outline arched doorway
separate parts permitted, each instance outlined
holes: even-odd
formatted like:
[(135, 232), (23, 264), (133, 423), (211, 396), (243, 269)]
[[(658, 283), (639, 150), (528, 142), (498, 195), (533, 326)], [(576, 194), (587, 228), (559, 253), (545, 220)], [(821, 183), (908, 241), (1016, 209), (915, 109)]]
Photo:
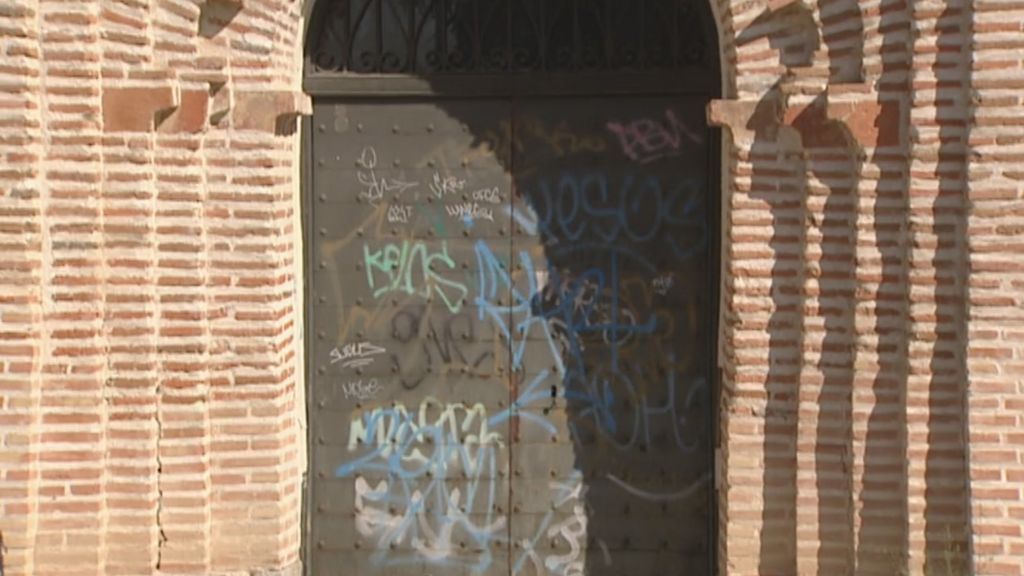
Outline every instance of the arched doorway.
[(307, 141), (307, 355), (309, 367), (310, 477), (307, 493), (307, 566), (311, 574), (524, 574), (712, 574), (714, 561), (715, 330), (718, 298), (718, 144), (704, 120), (705, 104), (717, 94), (719, 75), (713, 22), (706, 2), (691, 0), (601, 1), (551, 0), (322, 0), (313, 12), (308, 36), (305, 87), (315, 100)]

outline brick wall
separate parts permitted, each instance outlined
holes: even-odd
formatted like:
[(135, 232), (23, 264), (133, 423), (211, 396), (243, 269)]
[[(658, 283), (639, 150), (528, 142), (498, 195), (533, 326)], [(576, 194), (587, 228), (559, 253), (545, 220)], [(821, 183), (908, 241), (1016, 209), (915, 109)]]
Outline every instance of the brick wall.
[(221, 1), (162, 0), (158, 1), (26, 0), (0, 3), (0, 269), (0, 527), (5, 535), (7, 574), (79, 574), (222, 573), (251, 568), (282, 569), (297, 562), (303, 445), (300, 418), (294, 239), (297, 141), (285, 122), (303, 104), (297, 93), (301, 5), (295, 2), (271, 0)]
[(970, 420), (971, 488), (975, 558), (978, 574), (1024, 574), (1024, 436), (1021, 432), (1024, 384), (1024, 299), (1024, 265), (1021, 261), (1020, 219), (1023, 213), (1020, 200), (1024, 191), (1024, 130), (1021, 111), (1024, 76), (1024, 2), (974, 2), (971, 74), (974, 115), (969, 141), (967, 236), (970, 248), (968, 369), (970, 373)]
[[(966, 574), (1024, 574), (1022, 432), (1020, 296), (1024, 269), (1017, 256), (1024, 159), (1021, 116), (1023, 4), (1007, 1), (958, 2), (819, 0), (813, 3), (717, 1), (727, 97), (709, 108), (712, 122), (725, 126), (720, 565), (724, 574)], [(306, 105), (298, 91), (302, 5), (289, 0), (0, 0), (0, 518), (8, 574), (222, 573), (294, 567), (298, 561), (300, 489), (305, 457), (296, 245), (298, 178), (294, 118)]]
[(721, 565), (725, 574), (1014, 574), (1022, 574), (1019, 519), (1020, 478), (1013, 471), (1020, 461), (1013, 409), (1020, 399), (1019, 379), (1013, 378), (1015, 297), (1011, 278), (1013, 245), (997, 237), (1014, 233), (1007, 223), (1020, 190), (1012, 175), (1013, 113), (1020, 96), (1008, 97), (1007, 69), (1020, 73), (1020, 58), (1007, 58), (1019, 44), (1020, 6), (1009, 3), (820, 1), (813, 5), (788, 2), (719, 4), (726, 59), (733, 64), (727, 99), (710, 107), (711, 120), (726, 127), (726, 266), (723, 296), (723, 450)]

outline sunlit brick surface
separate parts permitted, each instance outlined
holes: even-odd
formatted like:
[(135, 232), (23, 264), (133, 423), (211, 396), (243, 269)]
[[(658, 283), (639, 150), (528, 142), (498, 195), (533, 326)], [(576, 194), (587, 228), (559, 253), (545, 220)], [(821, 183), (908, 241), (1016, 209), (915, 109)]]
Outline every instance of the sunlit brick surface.
[[(950, 2), (813, 0), (809, 3), (716, 1), (726, 88), (712, 120), (724, 126), (721, 450), (719, 564), (721, 574), (968, 574), (1024, 574), (1022, 425), (1024, 332), (1022, 246), (1024, 167), (1022, 3), (1009, 1)], [(0, 0), (0, 515), (6, 575), (220, 574), (291, 569), (299, 562), (301, 486), (305, 455), (298, 237), (298, 138), (286, 128), (300, 110), (302, 7), (298, 0)]]

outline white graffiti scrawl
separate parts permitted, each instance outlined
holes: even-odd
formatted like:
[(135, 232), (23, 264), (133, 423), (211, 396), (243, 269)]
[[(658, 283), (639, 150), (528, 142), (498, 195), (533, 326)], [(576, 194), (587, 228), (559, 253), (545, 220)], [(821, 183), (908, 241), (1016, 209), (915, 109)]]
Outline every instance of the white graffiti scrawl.
[(376, 356), (386, 353), (385, 349), (367, 342), (360, 342), (344, 345), (340, 351), (338, 348), (333, 348), (330, 354), (331, 358), (331, 364), (336, 364), (340, 363), (342, 368), (357, 368), (366, 366), (373, 363)]
[[(401, 565), (416, 559), (440, 566), (463, 566), (474, 572), (485, 571), (493, 562), (492, 548), (495, 542), (508, 542), (507, 517), (498, 506), (508, 495), (500, 489), (499, 470), (507, 464), (506, 441), (498, 429), (524, 406), (546, 395), (542, 386), (546, 373), (534, 380), (512, 406), (496, 414), (490, 414), (484, 404), (447, 403), (428, 397), (412, 409), (398, 403), (389, 408), (376, 408), (355, 414), (350, 423), (348, 451), (355, 452), (370, 451), (336, 469), (337, 477), (354, 477), (356, 526), (359, 535), (375, 542), (374, 561), (385, 566)], [(536, 422), (548, 435), (555, 430), (552, 424)]]

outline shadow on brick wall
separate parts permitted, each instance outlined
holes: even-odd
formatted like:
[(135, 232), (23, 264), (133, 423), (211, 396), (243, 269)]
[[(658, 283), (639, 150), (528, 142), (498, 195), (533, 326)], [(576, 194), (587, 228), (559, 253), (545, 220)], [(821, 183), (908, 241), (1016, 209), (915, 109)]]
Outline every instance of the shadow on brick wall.
[[(853, 402), (854, 368), (857, 340), (854, 318), (856, 303), (857, 194), (862, 162), (861, 151), (843, 122), (826, 118), (826, 95), (822, 93), (792, 117), (791, 125), (799, 132), (807, 160), (807, 175), (816, 179), (817, 187), (808, 183), (805, 202), (808, 216), (806, 226), (818, 236), (821, 253), (805, 251), (808, 267), (816, 277), (816, 307), (808, 302), (804, 310), (822, 318), (824, 333), (818, 351), (817, 370), (820, 386), (815, 427), (815, 477), (818, 505), (818, 574), (823, 575), (842, 574), (853, 561), (854, 540), (853, 497)], [(813, 333), (812, 328), (805, 323), (804, 330)]]
[(858, 0), (819, 0), (818, 5), (822, 30), (822, 38), (828, 50), (830, 84), (859, 82), (863, 81), (864, 25)]
[(746, 127), (754, 136), (749, 158), (752, 173), (750, 197), (764, 201), (770, 210), (772, 235), (769, 241), (773, 263), (769, 274), (772, 311), (766, 327), (769, 336), (764, 419), (762, 500), (763, 505), (758, 566), (760, 575), (798, 574), (798, 431), (801, 376), (804, 370), (806, 345), (803, 318), (807, 297), (805, 293), (808, 208), (807, 164), (800, 131), (787, 123), (789, 91), (793, 70), (810, 66), (821, 43), (818, 27), (809, 8), (797, 1), (775, 10), (766, 9), (737, 36), (737, 44), (742, 45), (766, 36), (772, 48), (778, 50), (780, 62), (787, 71), (760, 99)]
[(971, 59), (965, 55), (971, 48), (972, 3), (968, 2), (947, 2), (938, 17), (936, 47), (958, 46), (959, 50), (938, 49), (932, 71), (937, 82), (936, 109), (939, 142), (936, 173), (938, 190), (931, 216), (937, 243), (931, 265), (935, 272), (935, 311), (936, 331), (929, 368), (927, 454), (925, 458), (925, 574), (967, 574), (970, 567), (970, 524), (968, 484), (967, 411), (966, 398), (967, 378), (968, 290), (969, 266), (967, 252), (967, 179), (971, 109)]
[[(800, 533), (797, 522), (797, 420), (801, 383), (822, 385), (814, 437), (818, 519), (818, 574), (899, 574), (909, 570), (908, 406), (911, 285), (909, 271), (912, 243), (909, 166), (907, 141), (879, 142), (871, 160), (880, 170), (870, 222), (881, 261), (874, 294), (858, 296), (856, 248), (861, 153), (844, 124), (827, 119), (825, 95), (798, 109), (788, 107), (784, 78), (764, 96), (748, 128), (756, 131), (750, 158), (753, 177), (751, 194), (768, 202), (775, 232), (770, 244), (776, 261), (771, 272), (774, 311), (768, 324), (770, 367), (765, 418), (764, 510), (759, 573), (766, 575), (796, 573)], [(964, 197), (968, 116), (951, 110), (968, 111), (970, 82), (960, 51), (941, 52), (934, 69), (939, 93), (938, 201), (929, 215), (936, 227), (917, 231), (935, 234), (935, 320), (938, 326), (928, 371), (924, 509), (925, 574), (960, 574), (968, 570), (970, 541), (964, 382), (966, 378), (966, 202)], [(881, 12), (882, 64), (877, 87), (880, 109), (909, 94), (909, 14), (905, 6), (891, 6)], [(767, 11), (740, 35), (739, 42), (767, 35), (786, 69), (808, 65), (799, 56), (813, 54), (817, 47), (800, 46), (794, 39), (812, 37), (803, 29), (812, 19), (803, 5), (794, 2), (781, 10)], [(843, 59), (830, 65), (830, 88), (853, 79), (864, 55), (846, 37), (862, 27), (852, 26), (842, 33), (825, 31), (830, 55)], [(856, 380), (858, 298), (866, 298), (874, 323), (867, 333), (877, 335), (877, 363), (872, 380)], [(854, 387), (875, 397), (865, 428), (862, 486), (854, 501)], [(804, 350), (816, 349), (802, 315), (811, 300), (806, 312), (824, 318), (817, 382), (800, 380)], [(938, 45), (954, 45), (965, 27), (955, 24), (970, 21), (966, 7), (949, 7), (940, 18)], [(823, 255), (818, 266), (809, 256), (807, 229), (816, 231)], [(803, 293), (804, 272), (815, 276), (816, 298)], [(822, 11), (851, 14), (857, 6), (821, 5)], [(804, 171), (825, 189), (815, 191), (800, 181)], [(899, 119), (903, 133), (911, 128), (906, 104)], [(779, 137), (794, 128), (800, 138)], [(893, 128), (876, 124), (879, 132)]]
[[(869, 331), (877, 335), (877, 373), (872, 380), (858, 383), (871, 391), (876, 403), (867, 418), (864, 442), (863, 483), (861, 489), (859, 543), (856, 556), (857, 574), (902, 574), (908, 570), (908, 533), (907, 438), (906, 399), (909, 369), (908, 357), (910, 288), (908, 270), (911, 246), (909, 220), (909, 153), (905, 137), (897, 146), (877, 147), (870, 158), (879, 171), (874, 193), (871, 228), (880, 257), (880, 270), (873, 299), (874, 321)], [(879, 26), (882, 36), (881, 54), (889, 55), (882, 60), (875, 89), (881, 94), (895, 92), (898, 99), (909, 93), (910, 39), (910, 15), (906, 6), (895, 6), (882, 10)], [(909, 121), (909, 111), (904, 104), (898, 121), (904, 133)]]
[(213, 38), (229, 25), (234, 18), (239, 14), (243, 7), (243, 0), (206, 0), (201, 3), (199, 16), (198, 31), (199, 36), (209, 39)]
[(802, 327), (805, 233), (805, 168), (797, 136), (791, 128), (782, 124), (785, 97), (779, 82), (761, 99), (748, 126), (756, 135), (750, 150), (752, 173), (750, 196), (765, 201), (771, 214), (772, 237), (769, 242), (773, 263), (769, 274), (772, 311), (766, 329), (769, 333), (763, 441), (764, 465), (762, 491), (763, 508), (759, 564), (762, 574), (797, 574), (797, 445), (800, 374), (802, 370), (804, 341)]

